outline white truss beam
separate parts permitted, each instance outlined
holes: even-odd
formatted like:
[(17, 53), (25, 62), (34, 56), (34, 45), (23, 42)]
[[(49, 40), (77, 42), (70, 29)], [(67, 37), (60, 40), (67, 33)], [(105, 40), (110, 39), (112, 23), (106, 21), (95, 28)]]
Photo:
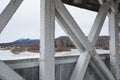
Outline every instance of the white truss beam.
[[(73, 32), (84, 47), (88, 52), (91, 52), (92, 55), (93, 54), (95, 53), (93, 51), (93, 53), (91, 51), (93, 50), (93, 48), (88, 40), (79, 27), (74, 20), (65, 7), (60, 0), (56, 0), (55, 2), (56, 4), (56, 8), (59, 13), (63, 18), (64, 20), (69, 26), (68, 26)], [(104, 65), (106, 64), (101, 63), (103, 61), (99, 60), (96, 59), (100, 59), (95, 57), (93, 57), (95, 58), (92, 60), (97, 60), (99, 63), (96, 63), (96, 65), (99, 64), (100, 66), (100, 68), (101, 70), (106, 72), (107, 73), (107, 77), (111, 78), (109, 79), (111, 80), (115, 80), (108, 68)]]
[[(79, 78), (79, 73), (81, 77), (81, 80), (83, 79), (85, 73), (89, 62), (91, 57), (89, 54), (85, 53), (86, 54), (81, 54), (75, 67), (74, 71), (73, 72), (73, 76), (72, 74), (71, 80), (78, 80)], [(84, 50), (84, 49), (77, 37), (76, 37), (71, 29), (70, 27), (69, 29), (69, 26), (65, 21), (62, 16), (61, 16), (57, 10), (56, 11), (56, 16), (58, 20), (57, 20), (60, 25), (61, 25), (63, 29), (69, 36), (73, 42), (79, 50), (81, 52), (85, 51)], [(85, 56), (82, 56), (83, 55)]]
[(111, 72), (105, 64), (100, 58), (98, 55), (95, 55), (92, 59), (93, 61), (102, 72), (107, 78), (109, 80), (116, 80), (112, 73)]
[(72, 74), (70, 80), (83, 80), (84, 78), (85, 73), (89, 63), (91, 56), (90, 54), (89, 56), (89, 53), (85, 51), (86, 52), (81, 53), (79, 58), (74, 69)]
[(106, 77), (101, 71), (98, 67), (99, 66), (96, 66), (94, 62), (91, 60), (89, 64), (92, 64), (90, 66), (92, 67), (94, 71), (98, 76), (100, 80), (107, 80)]
[(55, 80), (55, 59), (54, 54), (55, 56), (54, 52), (55, 54), (54, 49), (55, 51), (54, 46), (54, 40), (55, 36), (54, 38), (55, 30), (55, 13), (54, 0), (40, 0), (41, 2), (40, 6), (41, 14), (41, 19), (40, 17), (41, 21), (40, 19), (41, 27), (40, 26), (41, 37), (40, 35), (41, 42), (40, 47), (41, 45), (40, 50), (41, 48), (40, 61), (40, 80)]
[(8, 68), (8, 64), (7, 66), (4, 62), (0, 61), (0, 79), (5, 80), (26, 80), (24, 79), (14, 71), (9, 67)]
[(11, 0), (10, 2), (0, 15), (0, 33), (1, 33), (7, 24), (10, 20), (11, 18), (14, 14), (22, 2), (24, 0)]
[(119, 67), (120, 64), (119, 59), (120, 61), (119, 57), (120, 59), (119, 54), (119, 33), (117, 21), (117, 17), (114, 12), (111, 12), (109, 15), (109, 23), (110, 37), (110, 54), (111, 52), (110, 58), (110, 62), (111, 66), (110, 64), (111, 69), (117, 80), (120, 80), (120, 65)]
[(103, 4), (99, 10), (99, 11), (94, 22), (91, 30), (88, 36), (88, 40), (92, 43), (93, 47), (94, 47), (96, 43), (99, 36), (101, 30), (104, 22), (107, 14), (110, 6), (109, 3), (104, 3), (106, 4)]

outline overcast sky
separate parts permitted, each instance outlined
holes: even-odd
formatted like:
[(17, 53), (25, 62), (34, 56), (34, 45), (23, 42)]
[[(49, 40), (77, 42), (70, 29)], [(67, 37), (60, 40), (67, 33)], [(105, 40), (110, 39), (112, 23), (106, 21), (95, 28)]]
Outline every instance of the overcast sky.
[[(41, 37), (39, 36), (40, 34), (40, 0), (24, 0), (22, 4), (17, 11), (6, 27), (2, 33), (0, 35), (0, 42), (9, 42), (22, 38), (36, 38), (34, 39)], [(1, 0), (0, 5), (0, 11), (2, 11), (5, 6), (10, 0)]]
[[(9, 42), (14, 41), (21, 38), (26, 38), (39, 39), (40, 37), (40, 0), (24, 0), (24, 1), (13, 17), (8, 24), (4, 30), (0, 35), (0, 43), (5, 42)], [(88, 35), (88, 34), (93, 23), (96, 15), (98, 13), (90, 11), (78, 8), (73, 7), (66, 5), (66, 6), (69, 10), (71, 14), (77, 22), (82, 30), (83, 30), (86, 35)], [(56, 21), (56, 28), (55, 37), (63, 36), (66, 35), (64, 32), (57, 23)], [(0, 11), (1, 13), (3, 9), (10, 0), (1, 0), (0, 7)], [(101, 35), (108, 35), (107, 23), (107, 19), (104, 25), (104, 27), (101, 33)]]

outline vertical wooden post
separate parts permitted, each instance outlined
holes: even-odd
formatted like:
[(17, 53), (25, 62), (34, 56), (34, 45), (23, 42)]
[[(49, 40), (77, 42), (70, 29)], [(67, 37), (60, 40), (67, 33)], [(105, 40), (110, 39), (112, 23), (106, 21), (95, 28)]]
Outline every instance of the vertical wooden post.
[(40, 16), (41, 21), (39, 22), (41, 22), (40, 29), (40, 44), (41, 42), (40, 47), (41, 52), (40, 57), (40, 80), (55, 80), (55, 65), (54, 50), (54, 34), (55, 30), (54, 32), (55, 28), (55, 16), (54, 1), (52, 0), (40, 0), (41, 2), (40, 6), (41, 12), (41, 18)]
[(119, 67), (120, 69), (119, 65), (120, 61), (119, 63), (119, 33), (118, 29), (117, 18), (114, 12), (111, 12), (109, 16), (109, 23), (110, 37), (110, 52), (111, 50), (110, 54), (111, 52), (110, 57), (110, 64), (111, 70), (116, 78), (116, 80), (120, 80), (120, 71)]

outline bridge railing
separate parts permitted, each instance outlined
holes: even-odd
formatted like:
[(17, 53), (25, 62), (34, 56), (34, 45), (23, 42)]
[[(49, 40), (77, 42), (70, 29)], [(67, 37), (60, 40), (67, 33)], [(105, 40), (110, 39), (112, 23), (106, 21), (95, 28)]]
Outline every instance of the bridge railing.
[[(4, 61), (7, 65), (13, 69), (24, 78), (27, 80), (39, 80), (39, 59), (37, 58), (31, 58), (33, 59), (28, 59), (12, 60), (4, 60)], [(62, 55), (62, 54), (60, 55), (56, 55), (55, 58), (55, 80), (69, 80), (73, 70), (78, 59), (80, 55), (78, 54), (74, 54), (70, 55), (72, 54)], [(95, 73), (89, 65), (89, 69), (88, 67), (84, 80), (99, 80), (99, 79)], [(103, 53), (105, 54), (98, 54), (100, 55), (102, 60), (109, 66), (109, 54)]]

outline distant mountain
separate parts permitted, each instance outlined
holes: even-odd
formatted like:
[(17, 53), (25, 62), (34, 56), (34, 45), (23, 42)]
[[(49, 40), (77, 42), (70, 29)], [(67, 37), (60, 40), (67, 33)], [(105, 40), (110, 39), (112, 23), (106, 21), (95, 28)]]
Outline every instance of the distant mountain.
[(26, 38), (28, 39), (19, 39), (13, 42), (9, 42), (12, 44), (22, 44), (35, 43), (39, 43), (41, 41), (38, 39), (32, 39)]
[(10, 49), (14, 47), (15, 48), (19, 47), (20, 48), (29, 48), (30, 49), (34, 47), (34, 48), (38, 49), (39, 48), (40, 40), (38, 39), (32, 39), (26, 38), (28, 39), (19, 39), (15, 41), (7, 43), (0, 43), (0, 48), (1, 46), (4, 50), (4, 47), (6, 49)]
[(61, 36), (55, 39), (55, 50), (58, 51), (69, 51), (73, 48), (75, 48), (74, 44), (73, 44), (68, 36)]

